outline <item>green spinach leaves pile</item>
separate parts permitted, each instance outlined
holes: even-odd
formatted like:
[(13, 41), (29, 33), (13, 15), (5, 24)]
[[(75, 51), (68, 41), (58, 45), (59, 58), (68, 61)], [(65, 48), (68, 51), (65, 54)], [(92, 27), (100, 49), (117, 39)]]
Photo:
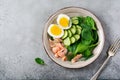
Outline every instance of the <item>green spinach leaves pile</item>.
[(78, 17), (73, 17), (70, 19), (74, 18), (72, 19), (77, 19), (75, 20), (79, 22), (77, 24), (73, 24), (72, 22), (72, 25), (78, 26), (82, 28), (81, 34), (80, 35), (80, 39), (76, 42), (75, 43), (70, 45), (71, 46), (67, 46), (68, 52), (71, 52), (67, 54), (68, 61), (69, 60), (70, 60), (78, 54), (82, 54), (84, 56), (82, 57), (86, 59), (85, 60), (91, 57), (92, 55), (93, 57), (93, 53), (92, 53), (94, 49), (98, 44), (98, 37), (97, 28), (95, 22), (93, 18), (88, 16), (87, 17), (77, 16)]

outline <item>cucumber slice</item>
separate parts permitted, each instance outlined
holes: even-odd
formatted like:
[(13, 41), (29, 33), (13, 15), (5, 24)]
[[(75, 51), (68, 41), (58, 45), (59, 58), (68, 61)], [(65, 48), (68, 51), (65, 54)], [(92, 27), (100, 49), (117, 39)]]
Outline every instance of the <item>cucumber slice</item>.
[(78, 21), (78, 17), (72, 17), (72, 20), (76, 20), (77, 19)]
[(76, 25), (77, 30), (78, 29), (83, 29), (78, 25)]
[(75, 35), (74, 36), (76, 40), (76, 41), (80, 39), (80, 35), (77, 34)]
[(62, 37), (62, 39), (65, 39), (68, 35), (68, 33), (65, 29), (64, 34)]
[(73, 29), (75, 30), (75, 34), (77, 29), (75, 25), (74, 24)]
[(73, 37), (70, 38), (71, 42), (71, 43), (75, 43), (76, 39)]
[(71, 37), (72, 35), (72, 33), (69, 29), (68, 31), (68, 36)]
[(76, 20), (72, 20), (72, 23), (76, 25), (79, 23), (79, 20), (75, 19)]
[(71, 29), (70, 27), (70, 29), (73, 35), (74, 34), (76, 33), (76, 28), (74, 24)]
[(79, 22), (79, 21), (78, 17), (72, 17), (72, 19), (71, 19), (73, 24), (78, 24)]
[(69, 37), (68, 37), (64, 39), (63, 42), (65, 46), (69, 46), (71, 43), (71, 42)]
[(76, 32), (76, 33), (80, 35), (81, 33), (81, 29), (78, 28)]

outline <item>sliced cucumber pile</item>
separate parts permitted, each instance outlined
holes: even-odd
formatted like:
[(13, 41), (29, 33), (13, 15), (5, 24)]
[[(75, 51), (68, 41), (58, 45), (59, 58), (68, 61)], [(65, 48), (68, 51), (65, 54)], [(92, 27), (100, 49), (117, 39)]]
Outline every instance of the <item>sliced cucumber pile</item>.
[(80, 39), (81, 30), (82, 28), (80, 26), (76, 25), (72, 25), (70, 29), (64, 30), (64, 35), (62, 36), (63, 42), (65, 46), (68, 46), (74, 43)]
[(72, 17), (71, 19), (73, 24), (77, 25), (79, 22), (79, 21), (78, 17)]

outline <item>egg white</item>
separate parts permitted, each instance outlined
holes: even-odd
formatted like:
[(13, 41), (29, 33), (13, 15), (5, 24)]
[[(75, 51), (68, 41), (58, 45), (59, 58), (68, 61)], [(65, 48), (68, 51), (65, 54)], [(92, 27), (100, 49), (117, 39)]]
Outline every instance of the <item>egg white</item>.
[[(57, 24), (63, 29), (69, 29), (71, 26), (71, 22), (70, 17), (64, 14), (59, 14), (57, 18)], [(59, 22), (62, 17), (64, 17), (68, 19), (69, 20), (69, 24), (68, 25), (70, 26), (64, 27), (62, 27)]]
[[(50, 30), (53, 25), (57, 25), (55, 24), (51, 24), (48, 28), (48, 34), (54, 38), (61, 38), (64, 34), (64, 32), (62, 28), (60, 29), (62, 30), (61, 34), (56, 36), (57, 35), (52, 34)], [(59, 25), (58, 24), (58, 26), (59, 26)]]

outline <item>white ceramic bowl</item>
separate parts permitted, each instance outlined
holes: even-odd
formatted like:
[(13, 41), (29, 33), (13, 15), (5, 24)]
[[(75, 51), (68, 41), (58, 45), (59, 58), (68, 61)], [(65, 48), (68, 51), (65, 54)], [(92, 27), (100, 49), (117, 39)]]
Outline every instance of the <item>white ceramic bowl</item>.
[[(87, 10), (79, 7), (68, 7), (61, 9), (56, 12), (52, 15), (50, 16), (45, 25), (43, 33), (43, 41), (44, 47), (46, 51), (46, 52), (51, 59), (58, 64), (64, 67), (69, 68), (80, 68), (86, 66), (96, 60), (100, 54), (102, 50), (104, 45), (104, 41), (105, 41), (103, 29), (101, 24), (97, 17)], [(48, 39), (48, 35), (47, 30), (49, 25), (53, 23), (56, 23), (56, 19), (59, 14), (62, 14), (60, 13), (66, 14), (71, 17), (74, 16), (91, 16), (95, 21), (98, 29), (97, 33), (98, 31), (99, 41), (100, 43), (99, 44), (93, 51), (94, 56), (89, 59), (85, 61), (79, 61), (75, 63), (70, 63), (72, 62), (68, 61), (63, 62), (60, 58), (56, 58), (52, 52), (50, 47), (49, 44)]]

